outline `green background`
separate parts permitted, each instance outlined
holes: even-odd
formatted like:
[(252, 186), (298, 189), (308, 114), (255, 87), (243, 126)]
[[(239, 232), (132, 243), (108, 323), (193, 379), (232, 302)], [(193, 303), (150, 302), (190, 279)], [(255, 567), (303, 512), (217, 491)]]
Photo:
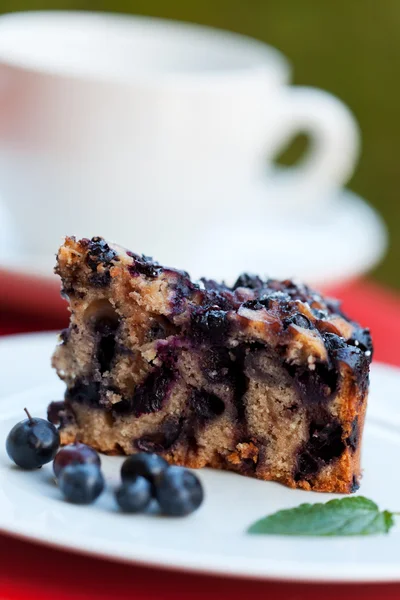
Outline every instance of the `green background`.
[[(169, 0), (164, 2), (155, 0), (0, 0), (0, 12), (34, 9), (76, 9), (116, 11), (172, 18), (211, 25), (250, 35), (276, 46), (286, 54), (293, 64), (295, 83), (321, 87), (339, 96), (354, 112), (360, 124), (363, 140), (361, 160), (349, 187), (366, 198), (379, 209), (389, 227), (390, 235), (390, 250), (385, 260), (374, 273), (376, 278), (400, 289), (400, 278), (397, 268), (400, 256), (400, 209), (398, 201), (400, 182), (399, 154), (400, 124), (399, 112), (400, 108), (400, 0), (201, 0), (195, 1)], [(286, 155), (286, 159), (291, 160), (301, 151), (299, 142)]]

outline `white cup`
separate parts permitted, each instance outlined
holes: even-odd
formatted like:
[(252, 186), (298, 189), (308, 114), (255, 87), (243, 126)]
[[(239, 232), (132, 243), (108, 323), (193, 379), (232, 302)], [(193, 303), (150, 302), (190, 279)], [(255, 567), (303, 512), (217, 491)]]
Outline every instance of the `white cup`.
[[(358, 151), (358, 129), (350, 112), (338, 99), (323, 91), (305, 87), (289, 87), (290, 68), (285, 58), (276, 49), (247, 37), (192, 25), (149, 18), (73, 12), (30, 12), (0, 16), (0, 195), (18, 225), (25, 253), (45, 254), (53, 252), (65, 233), (80, 236), (103, 235), (139, 251), (154, 253), (166, 259), (189, 244), (193, 233), (231, 215), (252, 211), (257, 219), (267, 218), (277, 208), (293, 211), (316, 210), (351, 177)], [(298, 132), (307, 132), (312, 138), (311, 150), (300, 165), (279, 173), (274, 166), (274, 156)]]

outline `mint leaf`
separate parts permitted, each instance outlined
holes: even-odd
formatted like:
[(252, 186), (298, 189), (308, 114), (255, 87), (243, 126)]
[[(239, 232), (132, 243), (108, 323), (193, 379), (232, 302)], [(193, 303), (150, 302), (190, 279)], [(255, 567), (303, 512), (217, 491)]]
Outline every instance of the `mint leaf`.
[(279, 511), (258, 521), (251, 525), (247, 532), (251, 534), (305, 536), (339, 536), (368, 535), (384, 533), (388, 533), (394, 523), (393, 513), (386, 511), (381, 512), (374, 502), (361, 496), (331, 500), (324, 504), (320, 503), (314, 504), (302, 504), (296, 508)]

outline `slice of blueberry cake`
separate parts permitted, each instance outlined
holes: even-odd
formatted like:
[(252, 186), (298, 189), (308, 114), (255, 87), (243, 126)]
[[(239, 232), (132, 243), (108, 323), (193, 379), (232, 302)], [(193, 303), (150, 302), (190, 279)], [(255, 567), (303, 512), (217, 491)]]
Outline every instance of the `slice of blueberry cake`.
[(360, 475), (360, 445), (367, 399), (372, 347), (370, 333), (345, 317), (336, 301), (325, 299), (305, 286), (289, 281), (261, 280), (258, 276), (241, 275), (232, 288), (206, 279), (194, 284), (187, 273), (161, 266), (148, 257), (135, 254), (99, 238), (76, 240), (71, 236), (59, 250), (56, 272), (61, 276), (64, 296), (70, 301), (71, 318), (69, 328), (63, 331), (52, 363), (67, 386), (64, 402), (51, 403), (48, 418), (59, 425), (62, 443), (72, 442), (76, 437), (100, 451), (112, 454), (129, 454), (138, 451), (157, 452), (173, 463), (194, 467), (211, 466), (308, 490), (348, 493), (357, 489)]

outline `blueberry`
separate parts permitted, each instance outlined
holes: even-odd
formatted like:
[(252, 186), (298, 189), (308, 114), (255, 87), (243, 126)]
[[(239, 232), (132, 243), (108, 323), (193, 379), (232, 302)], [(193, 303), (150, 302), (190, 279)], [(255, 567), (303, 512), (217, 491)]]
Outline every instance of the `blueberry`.
[(33, 469), (38, 468), (51, 461), (54, 457), (59, 447), (60, 441), (59, 434), (55, 426), (47, 420), (39, 418), (32, 418), (25, 408), (28, 418), (15, 425), (11, 430), (6, 441), (6, 450), (9, 457), (20, 467), (26, 469)]
[(89, 278), (90, 283), (93, 287), (100, 288), (106, 287), (110, 284), (111, 280), (111, 276), (109, 270), (105, 269), (103, 272), (99, 273), (96, 272), (92, 274)]
[(68, 466), (75, 466), (81, 464), (91, 464), (100, 467), (101, 461), (97, 452), (91, 447), (79, 442), (75, 442), (66, 446), (59, 451), (56, 455), (53, 463), (53, 467), (56, 477), (59, 477), (62, 470)]
[(89, 504), (95, 501), (104, 489), (104, 479), (99, 467), (92, 464), (67, 465), (61, 472), (58, 481), (60, 490), (67, 501), (77, 504)]
[(135, 276), (139, 274), (143, 275), (149, 278), (154, 278), (158, 276), (162, 270), (162, 268), (151, 257), (143, 255), (140, 257), (137, 255), (133, 255), (131, 252), (130, 255), (134, 260), (133, 264), (127, 268), (132, 276)]
[(359, 489), (360, 485), (358, 480), (356, 476), (354, 475), (352, 479), (352, 482), (350, 492), (353, 493), (354, 493)]
[(329, 464), (341, 455), (345, 449), (345, 444), (342, 439), (343, 435), (343, 430), (341, 424), (333, 418), (332, 421), (325, 424), (318, 424), (312, 421), (309, 428), (309, 440), (301, 447), (298, 457), (294, 478), (297, 482), (302, 479), (308, 479), (316, 475), (324, 465)]
[(76, 419), (74, 414), (70, 408), (66, 405), (65, 401), (53, 401), (48, 405), (47, 412), (47, 419), (54, 425), (59, 425), (59, 431), (69, 426), (76, 426)]
[(214, 394), (211, 394), (203, 390), (194, 390), (189, 399), (189, 404), (197, 418), (205, 421), (210, 420), (220, 415), (224, 412), (225, 408), (224, 402)]
[(204, 494), (201, 483), (196, 475), (189, 471), (181, 467), (172, 466), (161, 474), (156, 483), (156, 496), (162, 512), (166, 515), (175, 516), (185, 516), (190, 514), (196, 510), (203, 502)]
[(135, 416), (160, 411), (171, 390), (171, 386), (175, 377), (173, 372), (164, 365), (164, 366), (150, 373), (142, 384), (136, 387), (131, 403), (131, 408), (132, 412)]
[(66, 410), (65, 403), (64, 401), (53, 401), (48, 405), (47, 412), (47, 417), (48, 421), (49, 421), (55, 425), (59, 425), (61, 418), (61, 413)]
[(70, 337), (71, 331), (71, 329), (70, 328), (66, 328), (62, 330), (60, 334), (60, 339), (62, 343), (62, 345), (66, 345), (68, 342)]
[(262, 280), (256, 275), (251, 274), (247, 273), (242, 273), (238, 278), (233, 286), (233, 290), (235, 290), (239, 287), (249, 288), (254, 290), (262, 288), (263, 284)]
[(325, 320), (329, 318), (329, 314), (327, 310), (320, 309), (316, 308), (311, 308), (312, 312), (315, 317), (320, 320)]
[(135, 447), (139, 450), (146, 453), (160, 453), (171, 448), (179, 438), (183, 429), (183, 418), (171, 416), (164, 419), (157, 432), (148, 434), (134, 440)]
[(147, 332), (146, 335), (146, 341), (151, 342), (155, 340), (160, 339), (167, 337), (167, 332), (165, 327), (159, 321), (155, 320), (154, 320)]
[(94, 325), (94, 331), (96, 335), (96, 358), (98, 362), (100, 373), (102, 374), (106, 371), (111, 370), (116, 348), (116, 331), (119, 325), (119, 321), (115, 317), (103, 316), (105, 317), (98, 318)]
[(176, 376), (173, 371), (165, 364), (161, 367), (157, 368), (148, 374), (144, 381), (140, 385), (136, 386), (134, 393), (130, 398), (126, 398), (119, 402), (113, 405), (112, 413), (117, 415), (132, 414), (136, 417), (161, 410), (172, 389)]
[(213, 347), (207, 349), (202, 358), (201, 363), (201, 368), (207, 380), (212, 383), (222, 383), (220, 382), (228, 383), (228, 381), (232, 379), (233, 371), (233, 364), (229, 352), (227, 348)]
[(192, 326), (194, 330), (195, 337), (202, 339), (210, 339), (215, 341), (220, 340), (228, 333), (229, 327), (229, 323), (227, 319), (227, 312), (218, 308), (209, 309), (204, 312), (200, 312), (192, 316)]
[(149, 481), (152, 486), (153, 492), (155, 482), (159, 477), (169, 466), (166, 460), (154, 453), (149, 453), (141, 452), (127, 458), (124, 462), (121, 469), (121, 476), (123, 483), (128, 483), (135, 480), (138, 475), (142, 476)]
[(266, 307), (265, 306), (265, 305), (261, 303), (259, 299), (251, 299), (253, 300), (249, 300), (243, 303), (242, 307), (248, 309), (253, 310), (260, 310)]
[(144, 511), (148, 506), (152, 499), (152, 491), (150, 482), (142, 476), (137, 476), (128, 482), (123, 484), (116, 490), (115, 495), (117, 502), (122, 511), (129, 513), (136, 513)]
[(107, 244), (105, 240), (99, 237), (93, 237), (88, 243), (88, 252), (86, 258), (86, 262), (92, 271), (95, 272), (97, 271), (97, 266), (100, 264), (107, 266), (115, 259), (117, 255), (115, 251)]
[(357, 417), (353, 420), (350, 435), (347, 437), (346, 442), (353, 452), (356, 450), (359, 442), (360, 434), (360, 429), (358, 417)]
[(311, 321), (306, 316), (301, 313), (298, 312), (296, 313), (284, 320), (284, 324), (286, 328), (290, 325), (295, 325), (302, 328), (306, 329), (310, 329), (312, 326)]
[(352, 336), (348, 341), (349, 344), (359, 348), (363, 352), (369, 352), (369, 356), (372, 357), (373, 346), (372, 341), (371, 334), (369, 329), (362, 329), (358, 327), (355, 327)]

